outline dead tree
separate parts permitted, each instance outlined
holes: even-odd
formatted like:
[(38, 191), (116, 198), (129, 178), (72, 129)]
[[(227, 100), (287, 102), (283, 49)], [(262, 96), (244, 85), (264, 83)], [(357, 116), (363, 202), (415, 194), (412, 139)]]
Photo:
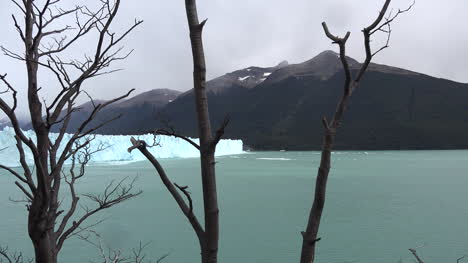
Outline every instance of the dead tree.
[[(419, 256), (417, 253), (417, 248), (410, 248), (409, 250), (411, 253), (415, 258), (418, 263), (424, 263), (424, 262)], [(460, 259), (463, 259), (461, 258), (459, 259), (457, 259), (457, 263), (458, 263)]]
[(22, 252), (17, 252), (19, 251), (14, 252), (10, 252), (8, 251), (8, 247), (0, 247), (0, 263), (32, 263), (33, 261), (33, 259), (25, 258)]
[[(415, 259), (417, 263), (425, 263), (419, 255), (418, 256), (417, 250), (423, 247), (424, 246), (418, 246), (420, 247), (412, 248), (408, 249)], [(459, 263), (468, 256), (464, 255), (460, 257), (459, 256), (456, 260), (456, 263)]]
[[(197, 236), (199, 241), (203, 263), (213, 263), (217, 262), (219, 231), (219, 213), (217, 197), (217, 191), (215, 171), (215, 153), (216, 145), (224, 134), (224, 130), (228, 123), (227, 118), (213, 136), (212, 132), (208, 108), (208, 101), (206, 91), (206, 69), (202, 38), (202, 33), (206, 20), (199, 22), (195, 0), (186, 0), (185, 3), (187, 18), (189, 27), (192, 50), (194, 70), (193, 74), (194, 84), (195, 105), (196, 109), (198, 125), (198, 133), (200, 140), (200, 145), (198, 145), (185, 136), (177, 134), (172, 131), (159, 130), (157, 134), (174, 136), (185, 140), (198, 149), (200, 153), (201, 169), (201, 176), (203, 192), (204, 210), (204, 227), (202, 227), (193, 212), (192, 200), (187, 190), (187, 186), (180, 186), (171, 182), (162, 167), (156, 159), (146, 148), (147, 144), (143, 141), (132, 140), (133, 146), (129, 148), (129, 152), (137, 147), (153, 165), (157, 171), (161, 179), (175, 200), (182, 211), (189, 221)], [(188, 200), (188, 204), (177, 190), (178, 188)]]
[(146, 243), (142, 243), (140, 240), (138, 247), (131, 249), (130, 253), (125, 254), (121, 249), (114, 249), (108, 246), (104, 243), (103, 239), (100, 234), (92, 230), (90, 230), (78, 235), (78, 238), (90, 244), (97, 249), (99, 254), (100, 262), (107, 263), (150, 263), (154, 262), (159, 263), (164, 261), (168, 256), (169, 258), (170, 253), (167, 253), (161, 256), (155, 261), (149, 258), (144, 252), (147, 249), (150, 242)]
[[(75, 182), (84, 176), (85, 168), (94, 152), (90, 148), (93, 138), (90, 134), (115, 118), (96, 125), (91, 125), (97, 114), (107, 106), (127, 97), (133, 91), (100, 104), (93, 104), (93, 109), (85, 121), (78, 127), (69, 140), (64, 138), (70, 120), (77, 109), (75, 103), (79, 97), (87, 93), (82, 89), (85, 82), (92, 78), (115, 71), (107, 69), (114, 62), (126, 58), (131, 52), (125, 52), (121, 44), (125, 37), (143, 21), (136, 21), (124, 32), (117, 34), (111, 31), (111, 26), (119, 10), (120, 0), (98, 0), (99, 7), (95, 9), (80, 5), (70, 9), (61, 9), (62, 0), (10, 0), (20, 10), (22, 21), (12, 14), (14, 25), (24, 46), (24, 51), (18, 52), (2, 46), (5, 55), (25, 63), (27, 71), (27, 105), (32, 126), (35, 133), (35, 139), (27, 137), (20, 127), (16, 112), (18, 106), (17, 89), (7, 80), (6, 75), (0, 75), (0, 81), (6, 88), (0, 95), (0, 108), (8, 117), (14, 130), (22, 171), (18, 172), (6, 166), (0, 167), (16, 178), (15, 185), (25, 194), (28, 204), (28, 232), (34, 248), (36, 263), (56, 263), (59, 252), (66, 240), (84, 228), (83, 224), (91, 215), (138, 195), (132, 191), (132, 185), (126, 186), (123, 181), (108, 185), (103, 194), (86, 196), (96, 203), (95, 207), (84, 207), (84, 214), (75, 216), (79, 202), (79, 197), (75, 190)], [(92, 54), (85, 54), (83, 58), (69, 59), (66, 52), (73, 48), (79, 49), (78, 43), (85, 38), (89, 42), (95, 36)], [(68, 207), (61, 206), (59, 193), (66, 185), (72, 200)], [(55, 78), (55, 83), (40, 83), (38, 76), (39, 68), (43, 69)], [(42, 100), (41, 89), (47, 90), (48, 95), (53, 94), (53, 85), (61, 87), (49, 103)], [(51, 128), (56, 125), (60, 128), (58, 135), (54, 140), (49, 137)], [(34, 161), (32, 167), (26, 162), (25, 155), (26, 151), (31, 151)], [(74, 26), (66, 23), (69, 19), (74, 20)], [(65, 165), (70, 163), (72, 168), (65, 170)]]
[[(391, 0), (386, 0), (376, 19), (367, 27), (362, 30), (364, 38), (364, 45), (366, 57), (365, 60), (357, 71), (357, 75), (355, 77), (346, 58), (346, 43), (350, 35), (348, 31), (343, 38), (333, 35), (329, 30), (325, 22), (322, 23), (323, 28), (326, 35), (333, 43), (339, 45), (339, 55), (345, 75), (344, 88), (343, 93), (337, 105), (337, 108), (330, 121), (324, 116), (322, 122), (324, 129), (324, 133), (320, 164), (316, 178), (315, 191), (313, 203), (309, 216), (306, 230), (302, 232), (303, 240), (300, 263), (309, 263), (314, 262), (316, 243), (321, 239), (317, 236), (324, 206), (327, 183), (331, 165), (331, 154), (336, 135), (337, 130), (340, 126), (349, 101), (354, 90), (359, 87), (360, 83), (374, 56), (389, 46), (391, 31), (391, 24), (399, 15), (408, 11), (414, 4), (404, 10), (399, 10), (395, 13), (391, 12), (386, 16)], [(371, 44), (371, 36), (379, 32), (387, 34), (386, 43), (376, 51), (372, 51)]]

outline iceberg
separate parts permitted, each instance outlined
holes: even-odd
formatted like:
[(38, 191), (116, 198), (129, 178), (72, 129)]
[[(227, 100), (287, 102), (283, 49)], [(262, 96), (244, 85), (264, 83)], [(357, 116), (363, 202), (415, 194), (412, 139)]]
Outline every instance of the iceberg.
[[(133, 135), (95, 135), (95, 139), (92, 141), (90, 151), (96, 150), (101, 145), (104, 149), (92, 155), (91, 162), (96, 163), (106, 163), (133, 162), (147, 160), (139, 151), (128, 152), (127, 149), (131, 146), (130, 139)], [(190, 158), (199, 156), (199, 151), (187, 142), (178, 138), (166, 136), (158, 136), (157, 141), (159, 145), (147, 149), (157, 158)], [(5, 127), (0, 133), (0, 160), (0, 164), (11, 167), (15, 167), (20, 166), (19, 159), (19, 155), (17, 151), (13, 128), (9, 127)], [(239, 154), (243, 153), (243, 140), (224, 139), (217, 144), (215, 156), (219, 156)], [(148, 145), (152, 145), (155, 137), (151, 134), (144, 135), (134, 135), (135, 138), (146, 141)], [(25, 152), (26, 162), (33, 165), (33, 157), (27, 146), (24, 146)], [(61, 153), (64, 146), (72, 136), (71, 134), (66, 134), (58, 152)], [(35, 141), (36, 137), (33, 130), (24, 131), (25, 135)], [(50, 138), (53, 143), (57, 137), (58, 133), (51, 133)], [(199, 143), (199, 139), (192, 139), (194, 142)]]

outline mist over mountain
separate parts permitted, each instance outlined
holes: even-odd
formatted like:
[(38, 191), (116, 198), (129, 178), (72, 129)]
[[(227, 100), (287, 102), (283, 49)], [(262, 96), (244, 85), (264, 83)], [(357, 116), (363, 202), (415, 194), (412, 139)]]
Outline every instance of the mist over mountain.
[[(263, 68), (254, 66), (232, 72), (211, 80), (207, 82), (208, 96), (212, 125), (216, 128), (228, 114), (232, 120), (226, 131), (226, 138), (241, 138), (248, 147), (260, 150), (304, 150), (319, 149), (321, 145), (322, 127), (321, 117), (331, 115), (342, 92), (344, 79), (341, 63), (338, 54), (332, 51), (324, 51), (315, 57), (300, 64), (289, 64), (284, 61), (276, 66)], [(452, 149), (468, 147), (468, 109), (465, 102), (468, 97), (468, 84), (459, 83), (385, 65), (371, 64), (360, 87), (354, 92), (336, 143), (336, 149)], [(157, 89), (139, 95), (114, 105), (101, 113), (95, 124), (119, 114), (123, 115), (120, 119), (98, 130), (99, 134), (138, 134), (156, 129), (169, 124), (180, 132), (189, 136), (197, 137), (196, 115), (192, 90), (182, 93), (173, 90)], [(82, 111), (74, 115), (69, 131), (73, 131), (89, 112), (84, 104)], [(361, 64), (352, 58), (347, 58), (354, 74)]]

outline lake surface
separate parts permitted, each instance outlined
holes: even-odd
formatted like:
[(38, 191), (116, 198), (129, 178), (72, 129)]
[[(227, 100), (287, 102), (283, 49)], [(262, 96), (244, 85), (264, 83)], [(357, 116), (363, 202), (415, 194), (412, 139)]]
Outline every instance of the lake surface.
[[(457, 258), (468, 253), (468, 151), (372, 151), (368, 152), (338, 152), (334, 154), (321, 230), (316, 262), (328, 263), (347, 262), (414, 262), (407, 249), (425, 244), (418, 252), (428, 262), (456, 262)], [(300, 233), (305, 227), (312, 200), (316, 172), (320, 155), (316, 152), (253, 152), (245, 154), (217, 158), (221, 234), (219, 255), (221, 263), (244, 263), (299, 262), (301, 239)], [(102, 235), (106, 244), (115, 249), (130, 249), (137, 246), (139, 241), (151, 242), (146, 251), (149, 257), (155, 258), (170, 253), (164, 262), (199, 262), (198, 242), (190, 226), (150, 165), (146, 161), (122, 165), (98, 165), (89, 167), (88, 174), (77, 187), (81, 193), (97, 192), (111, 180), (120, 178), (138, 176), (137, 187), (143, 190), (143, 194), (92, 219), (90, 223), (103, 218), (109, 218), (95, 229)], [(32, 253), (31, 245), (26, 232), (26, 211), (24, 204), (12, 203), (9, 198), (22, 198), (10, 177), (0, 175), (0, 244)], [(162, 163), (172, 180), (181, 185), (189, 185), (194, 201), (196, 213), (200, 215), (201, 191), (198, 159), (164, 159)], [(97, 250), (87, 243), (74, 239), (67, 242), (60, 258), (60, 262), (72, 263), (97, 261)]]

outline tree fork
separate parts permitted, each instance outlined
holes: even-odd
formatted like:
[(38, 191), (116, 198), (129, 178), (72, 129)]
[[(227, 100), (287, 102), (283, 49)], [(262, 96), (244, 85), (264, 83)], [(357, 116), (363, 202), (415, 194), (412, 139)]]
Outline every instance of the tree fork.
[[(389, 16), (384, 18), (390, 4), (391, 0), (385, 0), (384, 4), (379, 13), (378, 17), (367, 27), (362, 30), (364, 37), (364, 44), (366, 57), (358, 72), (357, 76), (354, 79), (346, 56), (346, 42), (351, 34), (348, 31), (343, 38), (333, 35), (329, 30), (327, 25), (324, 21), (322, 25), (325, 35), (335, 44), (339, 45), (339, 55), (345, 75), (345, 80), (343, 90), (343, 94), (338, 103), (330, 124), (324, 116), (322, 122), (324, 127), (324, 131), (320, 165), (317, 173), (313, 203), (310, 212), (306, 228), (306, 231), (302, 232), (303, 241), (300, 262), (303, 263), (314, 263), (316, 243), (321, 239), (317, 237), (326, 197), (326, 188), (331, 165), (331, 154), (336, 135), (336, 131), (340, 126), (350, 98), (353, 92), (359, 85), (374, 55), (388, 47), (391, 32), (390, 27), (391, 22), (401, 14), (410, 10), (414, 4), (414, 2), (406, 10), (400, 10), (392, 16), (391, 11)], [(380, 47), (377, 51), (372, 52), (370, 43), (372, 35), (377, 32), (383, 32), (387, 34), (387, 40), (384, 46)], [(389, 28), (385, 31), (383, 27)]]

